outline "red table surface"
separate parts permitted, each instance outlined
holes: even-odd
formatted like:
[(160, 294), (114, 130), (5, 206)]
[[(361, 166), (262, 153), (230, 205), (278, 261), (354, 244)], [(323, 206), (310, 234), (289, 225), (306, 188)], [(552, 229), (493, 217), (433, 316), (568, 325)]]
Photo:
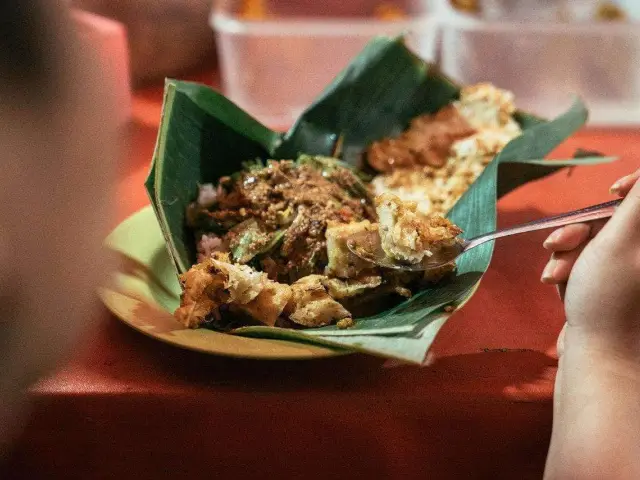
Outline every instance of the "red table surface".
[[(249, 361), (208, 356), (165, 345), (135, 332), (102, 309), (100, 327), (86, 338), (72, 359), (56, 373), (32, 389), (33, 409), (28, 423), (0, 472), (0, 478), (343, 478), (541, 478), (552, 421), (551, 397), (556, 367), (554, 343), (563, 322), (562, 308), (554, 289), (538, 281), (547, 256), (540, 245), (548, 231), (499, 240), (492, 263), (475, 297), (443, 327), (429, 354), (430, 362), (423, 368), (385, 365), (382, 360), (360, 355), (313, 361)], [(500, 227), (610, 199), (607, 190), (612, 181), (640, 166), (640, 130), (584, 130), (569, 140), (553, 156), (560, 159), (571, 155), (578, 146), (620, 156), (614, 164), (564, 171), (516, 190), (498, 202)], [(161, 87), (138, 92), (134, 102), (134, 119), (118, 185), (118, 221), (147, 204), (143, 185), (154, 145), (161, 98)]]

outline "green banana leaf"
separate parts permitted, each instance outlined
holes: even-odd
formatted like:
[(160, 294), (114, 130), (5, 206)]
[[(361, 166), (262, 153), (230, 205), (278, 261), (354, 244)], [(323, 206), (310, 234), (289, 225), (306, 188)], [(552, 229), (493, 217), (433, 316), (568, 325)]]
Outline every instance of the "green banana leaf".
[[(416, 115), (437, 110), (458, 97), (459, 87), (406, 48), (402, 39), (377, 38), (367, 46), (302, 115), (289, 131), (283, 134), (268, 129), (220, 94), (203, 85), (172, 80), (166, 82), (163, 111), (156, 149), (146, 187), (177, 274), (188, 270), (195, 260), (194, 237), (185, 227), (185, 208), (196, 197), (198, 184), (213, 182), (242, 168), (242, 162), (256, 158), (292, 159), (301, 154), (331, 155), (339, 138), (342, 143), (342, 160), (357, 163), (360, 154), (372, 141), (401, 132)], [(408, 300), (384, 312), (357, 320), (354, 328), (342, 331), (333, 326), (299, 331), (267, 327), (246, 327), (235, 330), (235, 334), (266, 338), (278, 338), (332, 345), (420, 364), (440, 327), (451, 314), (444, 311), (444, 306), (453, 305), (459, 308), (472, 296), (491, 261), (494, 243), (487, 243), (460, 257), (457, 275), (453, 280), (421, 291)], [(543, 177), (563, 167), (602, 162), (606, 158), (584, 158), (561, 161), (539, 161), (586, 122), (588, 110), (578, 98), (568, 111), (550, 122), (519, 111), (516, 117), (525, 132), (507, 145), (449, 213), (449, 217), (462, 228), (467, 238), (496, 229), (496, 199), (524, 183)]]

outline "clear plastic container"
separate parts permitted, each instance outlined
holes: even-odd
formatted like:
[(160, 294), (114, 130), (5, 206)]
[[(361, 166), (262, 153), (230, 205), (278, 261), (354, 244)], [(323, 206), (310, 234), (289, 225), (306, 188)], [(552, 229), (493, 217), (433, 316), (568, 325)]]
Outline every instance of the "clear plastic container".
[[(393, 35), (406, 34), (407, 44), (422, 57), (431, 62), (435, 57), (436, 31), (437, 23), (429, 11), (430, 0), (288, 0), (271, 0), (255, 1), (254, 6), (263, 11), (254, 11), (252, 15), (267, 13), (263, 18), (251, 18), (241, 13), (250, 0), (219, 0), (214, 5), (210, 22), (216, 33), (221, 68), (223, 93), (266, 125), (278, 128), (287, 128), (365, 45), (376, 35)], [(376, 13), (379, 9), (402, 12), (407, 16), (392, 21), (382, 19)]]
[(574, 94), (581, 96), (590, 110), (589, 125), (608, 126), (627, 126), (640, 124), (640, 30), (637, 23), (527, 23), (485, 22), (458, 14), (449, 14), (442, 18), (441, 29), (440, 61), (443, 72), (463, 84), (488, 81), (514, 92), (518, 107), (546, 117), (552, 117), (563, 111), (571, 104)]

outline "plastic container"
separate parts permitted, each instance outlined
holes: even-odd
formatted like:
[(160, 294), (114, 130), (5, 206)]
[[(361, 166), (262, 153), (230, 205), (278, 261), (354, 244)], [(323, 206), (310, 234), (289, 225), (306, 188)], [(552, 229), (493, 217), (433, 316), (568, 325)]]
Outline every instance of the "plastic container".
[[(327, 0), (320, 2), (313, 0), (264, 0), (253, 5), (264, 8), (254, 14), (266, 13), (265, 18), (251, 19), (241, 13), (248, 0), (220, 0), (214, 5), (210, 22), (216, 32), (224, 94), (263, 123), (276, 128), (287, 128), (365, 45), (376, 35), (393, 35), (406, 34), (407, 42), (423, 59), (431, 61), (435, 58), (436, 21), (429, 11), (429, 0)], [(375, 13), (378, 8), (395, 9), (405, 13), (407, 17), (392, 21), (380, 19)]]
[(637, 23), (561, 23), (486, 22), (458, 14), (448, 14), (441, 22), (440, 64), (443, 72), (463, 84), (488, 81), (514, 92), (518, 107), (546, 117), (552, 117), (564, 111), (572, 102), (572, 93), (581, 96), (590, 110), (589, 125), (608, 126), (627, 126), (640, 124), (640, 30)]

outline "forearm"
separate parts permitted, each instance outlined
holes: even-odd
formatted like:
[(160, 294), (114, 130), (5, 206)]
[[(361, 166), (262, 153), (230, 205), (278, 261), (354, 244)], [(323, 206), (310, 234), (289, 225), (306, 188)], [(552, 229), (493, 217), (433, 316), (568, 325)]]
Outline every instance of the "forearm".
[(621, 356), (606, 355), (581, 348), (567, 348), (560, 361), (554, 403), (554, 421), (552, 439), (545, 474), (545, 479), (567, 479), (640, 478), (640, 366), (634, 359), (630, 360)]

